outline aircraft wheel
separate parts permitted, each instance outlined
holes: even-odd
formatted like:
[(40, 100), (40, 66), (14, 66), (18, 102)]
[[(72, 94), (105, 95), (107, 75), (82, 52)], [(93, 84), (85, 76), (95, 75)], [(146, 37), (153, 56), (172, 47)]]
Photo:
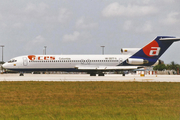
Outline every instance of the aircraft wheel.
[(24, 76), (23, 72), (22, 74), (21, 72), (19, 76)]
[(90, 76), (96, 76), (96, 73), (90, 73)]
[(98, 76), (105, 76), (103, 75), (105, 74), (102, 73), (98, 74)]

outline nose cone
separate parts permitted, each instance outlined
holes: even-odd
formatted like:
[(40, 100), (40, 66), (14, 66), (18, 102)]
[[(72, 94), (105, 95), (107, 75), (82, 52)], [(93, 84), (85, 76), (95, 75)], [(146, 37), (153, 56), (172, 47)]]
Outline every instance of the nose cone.
[(8, 69), (8, 64), (6, 63), (5, 62), (2, 66), (3, 68)]
[(2, 67), (5, 68), (5, 64), (3, 64)]

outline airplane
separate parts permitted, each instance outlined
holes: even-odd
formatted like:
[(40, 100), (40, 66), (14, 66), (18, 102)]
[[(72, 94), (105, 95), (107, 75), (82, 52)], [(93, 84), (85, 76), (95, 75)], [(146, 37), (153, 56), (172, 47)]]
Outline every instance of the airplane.
[(177, 38), (169, 36), (157, 36), (154, 40), (142, 48), (122, 48), (121, 51), (122, 54), (116, 55), (27, 55), (13, 58), (4, 64), (3, 65), (2, 67), (9, 70), (18, 71), (20, 72), (20, 76), (24, 76), (23, 72), (29, 71), (33, 72), (34, 71), (57, 71), (76, 72), (86, 72), (92, 76), (96, 76), (97, 73), (99, 77), (100, 76), (104, 76), (105, 71), (106, 72), (115, 71), (121, 71), (132, 70), (149, 66), (157, 65), (159, 63), (159, 59), (162, 54), (170, 47), (172, 43), (180, 40), (180, 38)]

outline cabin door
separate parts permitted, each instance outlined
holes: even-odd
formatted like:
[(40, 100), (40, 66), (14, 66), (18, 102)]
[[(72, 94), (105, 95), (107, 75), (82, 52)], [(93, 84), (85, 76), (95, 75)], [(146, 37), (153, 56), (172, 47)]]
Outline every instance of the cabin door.
[(26, 66), (28, 65), (28, 61), (27, 57), (23, 57), (23, 65)]

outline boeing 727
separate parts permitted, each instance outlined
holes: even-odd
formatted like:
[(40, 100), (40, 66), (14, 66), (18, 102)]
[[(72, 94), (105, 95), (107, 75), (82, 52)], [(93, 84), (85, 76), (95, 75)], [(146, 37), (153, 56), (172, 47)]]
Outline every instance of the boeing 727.
[[(23, 72), (30, 71), (57, 71), (78, 72), (86, 72), (90, 74), (90, 76), (96, 76), (97, 73), (100, 76), (104, 76), (104, 72), (111, 71), (115, 71), (132, 70), (147, 66), (150, 66), (158, 64), (160, 56), (168, 49), (173, 42), (178, 41), (180, 40), (180, 38), (177, 38), (169, 36), (158, 36), (157, 38), (142, 48), (124, 48), (120, 50), (122, 54), (118, 55), (29, 55), (17, 57), (13, 58), (7, 62), (3, 65), (3, 68), (15, 71)], [(24, 74), (19, 74), (22, 75)]]

